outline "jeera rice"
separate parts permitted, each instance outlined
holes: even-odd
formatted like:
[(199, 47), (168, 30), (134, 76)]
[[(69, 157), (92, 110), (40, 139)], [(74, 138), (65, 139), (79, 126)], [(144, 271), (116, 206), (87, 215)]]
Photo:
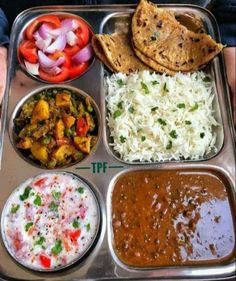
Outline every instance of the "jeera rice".
[(105, 79), (106, 91), (106, 102), (108, 110), (107, 121), (113, 142), (110, 144), (119, 155), (122, 160), (130, 162), (137, 161), (164, 161), (174, 159), (198, 159), (208, 153), (215, 148), (216, 135), (213, 131), (213, 127), (218, 125), (213, 115), (212, 103), (214, 98), (213, 88), (213, 84), (210, 78), (202, 71), (186, 74), (178, 73), (173, 77), (142, 71), (144, 72), (134, 73), (127, 75), (120, 73), (115, 74)]

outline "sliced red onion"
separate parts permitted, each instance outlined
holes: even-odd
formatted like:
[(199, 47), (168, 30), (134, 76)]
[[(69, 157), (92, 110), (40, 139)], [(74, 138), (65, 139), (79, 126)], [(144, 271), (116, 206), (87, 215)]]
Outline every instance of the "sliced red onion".
[(47, 53), (54, 53), (56, 51), (63, 51), (65, 47), (67, 42), (66, 41), (66, 35), (64, 34), (60, 34), (62, 35), (59, 35), (56, 39), (46, 50)]
[(78, 39), (74, 32), (72, 31), (70, 31), (67, 33), (66, 34), (67, 43), (71, 46), (73, 46), (77, 43)]
[(38, 75), (39, 73), (39, 63), (34, 64), (27, 62), (29, 61), (24, 60), (24, 65), (25, 63), (26, 68), (28, 71), (30, 73), (34, 75)]
[(56, 66), (60, 66), (63, 62), (64, 64), (65, 59), (64, 57), (60, 57), (56, 60), (51, 59), (47, 56), (41, 51), (38, 51), (39, 62), (41, 67), (44, 68), (52, 68)]
[(54, 75), (58, 75), (62, 71), (60, 67), (56, 66), (55, 66), (51, 68), (42, 68), (43, 71), (49, 74)]
[(43, 40), (44, 39), (40, 36), (38, 31), (36, 31), (33, 35), (34, 39), (37, 41)]
[(56, 38), (60, 35), (63, 34), (65, 33), (63, 33), (61, 28), (56, 28), (58, 29), (52, 29), (49, 33), (52, 38)]
[(38, 33), (42, 39), (45, 39), (49, 37), (52, 37), (51, 32), (54, 29), (51, 26), (45, 23), (43, 23), (38, 30)]
[(72, 57), (72, 61), (77, 64), (78, 64), (89, 61), (92, 57), (93, 57), (94, 53), (93, 49), (90, 43), (87, 46), (82, 49), (76, 54)]
[(61, 27), (56, 29), (53, 29), (49, 32), (51, 36), (55, 38), (62, 34), (65, 34), (71, 31), (72, 31), (76, 30), (79, 26), (79, 22), (77, 20), (73, 19), (63, 19), (61, 23)]
[(48, 48), (52, 41), (52, 38), (48, 37), (50, 38), (48, 38), (44, 40), (42, 39), (35, 42), (36, 45), (40, 50), (45, 51), (46, 51), (47, 47)]
[(75, 19), (65, 19), (61, 21), (61, 26), (64, 31), (65, 29), (65, 32), (72, 31), (76, 30), (79, 26), (79, 22)]

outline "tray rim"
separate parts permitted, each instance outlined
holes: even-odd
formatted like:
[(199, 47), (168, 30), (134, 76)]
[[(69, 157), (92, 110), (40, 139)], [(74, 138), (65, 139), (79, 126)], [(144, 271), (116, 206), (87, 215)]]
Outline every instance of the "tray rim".
[[(98, 12), (127, 12), (126, 8), (133, 10), (136, 5), (131, 5), (128, 4), (124, 5), (97, 5), (91, 6), (87, 5), (82, 6), (78, 5), (57, 6), (41, 6), (28, 9), (19, 14), (14, 23), (13, 29), (17, 23), (18, 17), (27, 16), (27, 13), (38, 12), (42, 9), (54, 9), (59, 11), (68, 12), (72, 9), (76, 9), (75, 11), (76, 13), (81, 12), (91, 11)], [(7, 80), (2, 106), (2, 119), (0, 137), (0, 169), (1, 167), (1, 162), (4, 143), (3, 144), (3, 139), (6, 133), (6, 126), (5, 126), (8, 110), (9, 95), (8, 94), (10, 90), (12, 71), (12, 65), (8, 69)], [(222, 117), (223, 121), (229, 121), (229, 125), (226, 122), (227, 128), (230, 132), (230, 141), (227, 141), (224, 145), (223, 150), (225, 150), (225, 146), (232, 146), (235, 152), (235, 144), (233, 141), (235, 134), (232, 120), (232, 114), (231, 110), (227, 110), (226, 117)], [(224, 102), (229, 109), (230, 106), (228, 85), (226, 81), (226, 77), (225, 66), (222, 53), (219, 57), (221, 66), (223, 67), (221, 77), (223, 81), (224, 87)], [(185, 8), (188, 7), (197, 8), (205, 12), (209, 15), (215, 20), (213, 15), (205, 9), (196, 5), (178, 4), (164, 4), (159, 6), (172, 7), (181, 7)], [(11, 36), (8, 57), (8, 63), (11, 62), (11, 58), (13, 58), (13, 49), (12, 44), (14, 41), (15, 36), (12, 32)], [(232, 276), (225, 276), (212, 278), (200, 279), (203, 280), (234, 280)], [(116, 280), (114, 279), (124, 280), (124, 278), (119, 276), (109, 277), (108, 280)], [(10, 276), (5, 276), (0, 271), (0, 278), (9, 278), (12, 280), (19, 280), (13, 278)], [(172, 164), (165, 163), (167, 170)], [(183, 276), (182, 280), (189, 280), (192, 278), (184, 277)], [(219, 158), (221, 155), (217, 155), (213, 160)], [(220, 167), (218, 162), (216, 160), (216, 167)], [(99, 280), (107, 280), (106, 276), (105, 278), (99, 278)], [(212, 160), (208, 160), (209, 164), (211, 164)], [(156, 279), (164, 278), (156, 276)], [(170, 280), (169, 277), (165, 278), (166, 280)], [(183, 163), (184, 167), (187, 163)], [(129, 169), (129, 167), (125, 167), (125, 169)], [(10, 280), (8, 279), (1, 279), (4, 280)], [(227, 173), (229, 172), (226, 168)], [(223, 128), (225, 125), (223, 123)], [(152, 166), (150, 169), (154, 168)], [(88, 180), (92, 183), (90, 179)], [(102, 73), (99, 74), (102, 76)], [(104, 200), (105, 201), (104, 197), (102, 196)]]

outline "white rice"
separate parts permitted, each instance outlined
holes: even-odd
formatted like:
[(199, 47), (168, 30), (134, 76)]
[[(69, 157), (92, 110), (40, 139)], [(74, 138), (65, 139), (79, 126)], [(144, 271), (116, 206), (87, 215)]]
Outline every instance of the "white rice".
[(214, 94), (212, 90), (213, 84), (202, 71), (186, 74), (179, 73), (172, 77), (145, 71), (128, 75), (120, 73), (115, 74), (105, 79), (106, 91), (106, 101), (108, 109), (107, 121), (110, 130), (110, 134), (114, 141), (111, 145), (124, 161), (132, 162), (135, 161), (164, 161), (174, 159), (199, 159), (215, 148), (216, 135), (213, 132), (213, 127), (218, 125), (213, 115), (212, 102), (214, 98)]

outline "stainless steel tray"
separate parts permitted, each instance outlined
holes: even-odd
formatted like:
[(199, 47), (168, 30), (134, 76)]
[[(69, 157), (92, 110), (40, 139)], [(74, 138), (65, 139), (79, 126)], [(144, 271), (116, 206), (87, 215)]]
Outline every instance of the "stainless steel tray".
[[(235, 265), (234, 260), (227, 264), (214, 266), (174, 267), (158, 268), (154, 270), (135, 270), (124, 268), (114, 259), (108, 243), (108, 236), (111, 231), (107, 231), (106, 224), (110, 226), (110, 207), (103, 202), (109, 203), (111, 192), (110, 183), (114, 182), (118, 173), (130, 169), (143, 169), (144, 166), (135, 167), (122, 163), (112, 156), (107, 146), (107, 130), (105, 124), (105, 104), (103, 86), (103, 80), (105, 69), (97, 59), (90, 70), (80, 78), (68, 83), (68, 85), (77, 87), (91, 95), (97, 104), (102, 114), (103, 124), (101, 141), (95, 153), (77, 165), (61, 170), (78, 174), (90, 182), (95, 184), (101, 195), (102, 220), (103, 220), (100, 238), (94, 250), (84, 263), (75, 265), (72, 269), (50, 274), (37, 273), (27, 270), (15, 263), (6, 251), (1, 240), (0, 247), (0, 278), (7, 280), (80, 280), (143, 279), (169, 279), (178, 278), (185, 281), (194, 278), (204, 280), (227, 280), (235, 277)], [(16, 186), (28, 178), (46, 171), (34, 166), (25, 161), (17, 154), (10, 141), (10, 125), (9, 120), (15, 106), (25, 95), (45, 85), (44, 83), (35, 80), (24, 72), (18, 65), (16, 47), (20, 33), (29, 20), (43, 13), (54, 12), (70, 12), (81, 16), (89, 22), (96, 33), (103, 32), (113, 32), (122, 25), (127, 26), (130, 16), (134, 9), (132, 5), (112, 6), (54, 6), (29, 9), (18, 16), (13, 26), (9, 54), (9, 62), (7, 88), (3, 103), (0, 143), (1, 168), (0, 173), (0, 208), (1, 212), (8, 197)], [(221, 53), (210, 65), (210, 71), (214, 78), (219, 108), (218, 113), (218, 118), (221, 122), (224, 133), (219, 134), (219, 149), (218, 154), (203, 161), (185, 161), (146, 165), (145, 168), (159, 169), (192, 168), (211, 169), (221, 173), (228, 181), (234, 195), (236, 190), (235, 183), (235, 149), (232, 116), (230, 110), (228, 89), (225, 72), (223, 57)], [(216, 41), (220, 41), (217, 25), (211, 14), (205, 10), (196, 6), (176, 5), (163, 5), (164, 8), (171, 9), (179, 13), (191, 13), (201, 18), (207, 31)], [(231, 202), (236, 206), (235, 195)]]

